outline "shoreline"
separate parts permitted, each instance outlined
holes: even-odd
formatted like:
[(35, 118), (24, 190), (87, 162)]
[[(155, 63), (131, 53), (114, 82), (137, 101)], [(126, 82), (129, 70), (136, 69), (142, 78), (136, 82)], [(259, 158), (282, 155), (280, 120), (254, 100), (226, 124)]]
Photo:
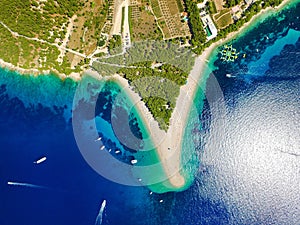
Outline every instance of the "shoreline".
[[(7, 62), (0, 58), (0, 68), (4, 69), (8, 69), (8, 70), (17, 72), (23, 75), (25, 75), (24, 74), (37, 76), (42, 75), (47, 75), (52, 73), (56, 75), (63, 80), (67, 78), (71, 78), (75, 81), (80, 81), (82, 77), (82, 75), (88, 73), (86, 72), (91, 72), (93, 73), (94, 71), (90, 69), (84, 70), (80, 72), (72, 72), (71, 74), (67, 75), (54, 70), (53, 71), (49, 70), (41, 70), (43, 71), (33, 68), (35, 69), (25, 69), (18, 66), (16, 66), (11, 63)], [(219, 45), (223, 42), (225, 42), (234, 37), (237, 35), (255, 20), (259, 18), (264, 13), (271, 11), (279, 11), (285, 6), (290, 3), (292, 3), (292, 0), (283, 0), (283, 2), (278, 6), (274, 8), (270, 6), (265, 9), (262, 9), (259, 13), (255, 15), (247, 22), (241, 27), (240, 26), (239, 30), (228, 34), (226, 37), (218, 41), (213, 43), (203, 51), (201, 55), (200, 55), (195, 58), (201, 57), (208, 49), (215, 48), (217, 44), (218, 45)]]
[(81, 73), (72, 72), (72, 73), (68, 75), (60, 73), (57, 71), (43, 70), (41, 71), (37, 69), (26, 69), (16, 66), (11, 63), (6, 62), (2, 59), (0, 59), (0, 68), (2, 69), (6, 69), (10, 71), (16, 72), (22, 75), (31, 75), (35, 76), (48, 75), (52, 74), (58, 76), (61, 80), (65, 80), (66, 78), (70, 78), (75, 81), (80, 81), (82, 77), (82, 74), (89, 70), (84, 71)]
[[(135, 92), (133, 90), (126, 79), (117, 74), (106, 78), (101, 78), (117, 83), (122, 89), (132, 102), (134, 106), (138, 112), (143, 123), (147, 130), (150, 135), (159, 158), (163, 168), (166, 174), (165, 174), (169, 179), (170, 172), (174, 170), (169, 169), (167, 164), (164, 162), (168, 159), (168, 155), (164, 154), (168, 151), (163, 151), (162, 149), (168, 150), (168, 148), (166, 145), (166, 132), (160, 129), (158, 122), (154, 118), (139, 95)], [(175, 181), (174, 185), (179, 186)], [(175, 163), (179, 165), (179, 162)]]
[[(4, 69), (8, 69), (8, 70), (17, 72), (22, 75), (26, 74), (27, 75), (33, 75), (35, 76), (53, 74), (57, 75), (60, 79), (65, 80), (63, 79), (69, 78), (73, 79), (75, 81), (79, 81), (82, 79), (82, 75), (87, 73), (91, 73), (96, 72), (90, 69), (84, 70), (80, 72), (72, 72), (71, 74), (67, 75), (54, 70), (41, 70), (43, 71), (33, 68), (35, 69), (25, 69), (18, 66), (16, 66), (11, 63), (7, 62), (0, 58), (0, 68)], [(227, 37), (224, 38), (218, 41), (213, 43), (202, 52), (201, 55), (197, 56), (196, 58), (200, 57), (209, 49), (214, 48), (212, 49), (213, 51), (217, 44), (218, 45), (231, 39), (237, 35), (255, 20), (263, 14), (269, 11), (278, 11), (282, 9), (283, 7), (292, 2), (292, 0), (283, 0), (283, 2), (278, 6), (274, 8), (270, 6), (265, 9), (262, 9), (259, 13), (255, 15), (247, 22), (241, 27), (240, 26), (239, 30), (228, 34)], [(203, 55), (206, 56), (208, 55)]]
[[(241, 34), (257, 20), (269, 12), (273, 12), (275, 13), (279, 11), (288, 4), (292, 2), (292, 0), (284, 0), (280, 5), (274, 8), (270, 7), (262, 10), (236, 31), (228, 34), (225, 38), (213, 43), (201, 53), (203, 54), (196, 57), (194, 65), (187, 79), (187, 83), (180, 88), (180, 93), (176, 101), (176, 105), (171, 117), (169, 128), (167, 132), (160, 130), (158, 124), (154, 119), (148, 108), (146, 107), (145, 103), (141, 101), (141, 97), (137, 93), (133, 91), (127, 80), (118, 75), (114, 75), (103, 79), (113, 80), (118, 82), (135, 105), (153, 141), (161, 163), (166, 175), (166, 179), (174, 189), (180, 189), (185, 187), (186, 183), (185, 179), (180, 172), (182, 166), (181, 161), (182, 144), (185, 128), (193, 102), (196, 93), (199, 87), (198, 82), (201, 82), (209, 59), (216, 48)], [(51, 71), (40, 71), (37, 69), (23, 69), (6, 62), (0, 59), (0, 67), (17, 72), (21, 74), (31, 74), (37, 76), (43, 74), (51, 74)], [(71, 78), (75, 81), (80, 81), (82, 77), (82, 74), (88, 74), (99, 79), (100, 75), (95, 71), (91, 69), (78, 73), (71, 73), (69, 76), (55, 72), (53, 73), (63, 80), (67, 78)]]
[[(227, 35), (228, 36), (214, 43), (203, 51), (201, 55), (196, 57), (194, 65), (187, 79), (187, 83), (180, 88), (180, 93), (176, 101), (176, 105), (171, 117), (168, 131), (164, 134), (163, 141), (159, 142), (163, 134), (161, 132), (156, 121), (157, 127), (150, 126), (154, 119), (152, 115), (144, 103), (135, 105), (140, 113), (141, 112), (141, 116), (144, 123), (148, 129), (151, 135), (168, 180), (171, 185), (176, 189), (184, 188), (186, 183), (184, 177), (180, 174), (181, 164), (181, 155), (183, 136), (188, 118), (188, 116), (192, 106), (194, 97), (199, 87), (198, 82), (200, 82), (203, 77), (208, 60), (216, 48), (221, 45), (236, 37), (263, 15), (268, 12), (278, 12), (292, 0), (285, 0), (276, 8), (269, 7), (260, 11), (257, 15), (254, 16), (238, 30)], [(117, 75), (117, 80), (119, 81), (133, 101), (141, 101), (139, 95), (132, 90), (128, 83), (120, 82), (120, 78), (125, 79)], [(144, 115), (150, 114), (150, 120)], [(154, 133), (159, 136), (157, 137), (153, 136)], [(143, 113), (146, 109), (147, 114)], [(170, 147), (171, 151), (167, 150)]]
[[(122, 89), (131, 100), (136, 108), (146, 128), (150, 135), (166, 176), (166, 180), (157, 183), (168, 181), (172, 188), (176, 190), (184, 188), (186, 183), (184, 176), (180, 175), (181, 165), (181, 145), (185, 128), (186, 122), (188, 118), (190, 109), (192, 105), (194, 95), (198, 88), (199, 87), (198, 82), (202, 75), (201, 71), (204, 71), (206, 64), (204, 57), (209, 57), (214, 48), (208, 48), (202, 55), (197, 57), (194, 65), (185, 85), (180, 88), (180, 93), (177, 99), (175, 108), (171, 116), (169, 128), (166, 132), (160, 129), (158, 123), (154, 118), (139, 95), (131, 87), (126, 79), (117, 74), (109, 77), (102, 77), (101, 79), (113, 81), (119, 84), (122, 88)], [(180, 104), (178, 107), (178, 101)]]

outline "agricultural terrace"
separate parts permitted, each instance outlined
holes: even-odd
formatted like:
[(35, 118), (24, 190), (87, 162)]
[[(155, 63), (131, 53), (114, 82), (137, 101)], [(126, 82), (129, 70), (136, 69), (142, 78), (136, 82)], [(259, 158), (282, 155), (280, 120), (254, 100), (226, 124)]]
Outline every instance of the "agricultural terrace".
[(179, 37), (185, 37), (190, 36), (190, 33), (188, 25), (186, 22), (181, 21), (181, 14), (184, 10), (183, 2), (180, 0), (150, 0), (150, 3), (151, 9), (160, 28), (163, 34), (164, 39), (169, 39)]
[(131, 3), (129, 10), (129, 20), (131, 37), (133, 41), (152, 40), (159, 40), (163, 38), (163, 35), (155, 19), (155, 17), (148, 3), (143, 1), (133, 0)]

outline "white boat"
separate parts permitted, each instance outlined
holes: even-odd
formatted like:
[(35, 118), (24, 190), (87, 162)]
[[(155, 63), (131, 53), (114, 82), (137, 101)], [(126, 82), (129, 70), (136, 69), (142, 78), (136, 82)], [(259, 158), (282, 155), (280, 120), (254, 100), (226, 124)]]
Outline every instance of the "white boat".
[(136, 164), (138, 161), (135, 159), (131, 160), (132, 165), (133, 164)]
[(45, 156), (41, 158), (36, 161), (34, 161), (34, 164), (39, 164), (47, 160), (47, 158)]
[(120, 153), (120, 150), (116, 150), (115, 152), (116, 154)]
[(104, 144), (100, 149), (100, 150), (104, 150), (105, 148)]
[(100, 212), (104, 212), (103, 211), (106, 205), (106, 200), (103, 200), (102, 204), (101, 205)]
[(162, 199), (158, 202), (162, 203), (164, 201)]
[(100, 137), (95, 140), (95, 141), (99, 141), (103, 138), (101, 137)]
[(226, 74), (226, 77), (231, 78), (237, 77), (234, 75), (230, 74)]

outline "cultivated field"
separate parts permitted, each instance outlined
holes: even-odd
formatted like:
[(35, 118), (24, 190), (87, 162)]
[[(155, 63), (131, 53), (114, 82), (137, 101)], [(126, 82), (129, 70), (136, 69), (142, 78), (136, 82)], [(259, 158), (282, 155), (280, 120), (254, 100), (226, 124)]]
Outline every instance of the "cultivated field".
[(190, 32), (187, 23), (181, 21), (181, 13), (183, 9), (182, 1), (180, 0), (152, 0), (150, 1), (152, 10), (155, 16), (163, 34), (164, 39), (168, 39), (178, 37), (183, 37), (190, 36)]
[(129, 17), (130, 23), (131, 38), (135, 41), (147, 40), (149, 39), (153, 40), (162, 39), (162, 33), (157, 24), (154, 16), (145, 2), (133, 1), (131, 1), (131, 4), (129, 12), (130, 13)]
[(224, 9), (222, 10), (213, 16), (214, 20), (215, 21), (218, 28), (220, 29), (224, 28), (230, 24), (233, 23), (232, 16), (230, 11), (232, 10), (229, 9)]

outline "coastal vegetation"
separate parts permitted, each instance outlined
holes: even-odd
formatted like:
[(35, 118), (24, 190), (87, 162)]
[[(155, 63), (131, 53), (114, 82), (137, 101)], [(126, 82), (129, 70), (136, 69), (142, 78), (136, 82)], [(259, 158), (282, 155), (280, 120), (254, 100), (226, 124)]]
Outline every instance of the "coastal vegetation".
[[(93, 67), (103, 75), (107, 75), (116, 73), (127, 79), (136, 92), (138, 93), (162, 129), (166, 130), (169, 124), (169, 120), (176, 103), (176, 99), (179, 94), (179, 89), (181, 85), (185, 84), (188, 74), (192, 67), (193, 60), (186, 56), (191, 54), (184, 48), (179, 48), (178, 45), (172, 45), (172, 41), (168, 42), (164, 41), (160, 42), (153, 42), (150, 41), (146, 42), (135, 43), (124, 55), (117, 55), (109, 57), (103, 57), (93, 64)], [(199, 10), (195, 2), (186, 0), (186, 7), (189, 13), (189, 21), (192, 32), (192, 40), (191, 38), (192, 49), (195, 53), (199, 54), (207, 47), (216, 41), (226, 37), (230, 32), (237, 31), (243, 24), (247, 22), (256, 14), (267, 5), (261, 1), (258, 1), (249, 6), (243, 13), (241, 18), (234, 23), (229, 25), (224, 28), (219, 30), (218, 37), (206, 43), (206, 37), (199, 14)], [(279, 4), (281, 1), (271, 1), (271, 4)], [(210, 6), (212, 10), (216, 10), (214, 6)], [(227, 9), (224, 14), (228, 13)]]
[(194, 57), (191, 51), (186, 48), (178, 48), (178, 46), (174, 44), (161, 41), (159, 42), (151, 41), (135, 43), (124, 55), (117, 55), (109, 57), (103, 57), (93, 63), (93, 68), (98, 71), (103, 76), (109, 76), (117, 73), (128, 80), (136, 93), (138, 93), (149, 109), (153, 116), (159, 124), (161, 129), (167, 130), (170, 118), (176, 103), (176, 99), (179, 94), (180, 87), (185, 84), (189, 73), (194, 63)]
[[(264, 1), (258, 0), (251, 4), (243, 13), (241, 18), (236, 21), (234, 22), (236, 23), (231, 24), (225, 28), (224, 29), (220, 29), (217, 38), (213, 41), (216, 41), (226, 37), (228, 34), (234, 31), (236, 31), (245, 24), (245, 23), (250, 21), (253, 16), (257, 14), (263, 9), (269, 6), (275, 7), (276, 6), (280, 4), (283, 0), (271, 0), (267, 3)], [(211, 43), (212, 42), (207, 42), (204, 47), (206, 47), (210, 45)]]
[(185, 84), (188, 74), (180, 69), (169, 64), (157, 64), (157, 67), (151, 68), (151, 66), (156, 64), (156, 62), (146, 62), (140, 62), (131, 66), (138, 66), (135, 68), (124, 68), (120, 69), (117, 73), (128, 80), (130, 84), (134, 89), (140, 96), (145, 103), (149, 110), (152, 114), (159, 124), (161, 129), (167, 130), (172, 112), (176, 104), (176, 99), (179, 94), (179, 89), (181, 85)]
[[(200, 12), (198, 8), (196, 3), (192, 0), (186, 0), (186, 9), (189, 14), (189, 24), (191, 31), (192, 35), (191, 40), (191, 46), (193, 51), (197, 54), (201, 54), (202, 51), (213, 43), (217, 41), (226, 37), (230, 33), (236, 31), (241, 27), (247, 22), (250, 21), (253, 16), (257, 14), (262, 10), (270, 6), (275, 7), (282, 3), (283, 0), (274, 0), (266, 1), (258, 0), (249, 5), (242, 13), (240, 18), (232, 23), (230, 9), (224, 9), (217, 15), (213, 18), (217, 21), (218, 29), (218, 33), (217, 37), (207, 42), (206, 39), (206, 34), (204, 31), (202, 22), (199, 14)], [(241, 0), (227, 0), (225, 6), (229, 8), (242, 2)], [(207, 10), (211, 12), (215, 11), (215, 7), (208, 3), (208, 8)]]
[(86, 62), (84, 55), (90, 54), (96, 47), (99, 42), (100, 31), (106, 19), (108, 2), (97, 0), (71, 0), (67, 1), (61, 0), (50, 0), (46, 1), (28, 0), (16, 0), (12, 1), (6, 0), (2, 0), (0, 3), (1, 12), (0, 17), (0, 58), (7, 62), (24, 69), (35, 69), (41, 71), (49, 70), (58, 73), (69, 74), (73, 72), (80, 72), (85, 68)]
[(93, 66), (104, 63), (113, 65), (121, 67), (124, 66), (129, 66), (138, 62), (143, 62), (148, 61), (162, 63), (167, 63), (175, 66), (188, 73), (192, 69), (194, 62), (194, 54), (187, 48), (183, 47), (179, 48), (178, 45), (171, 43), (173, 42), (157, 41), (152, 41), (148, 40), (150, 41), (138, 42), (132, 44), (131, 48), (127, 49), (126, 53), (123, 55), (112, 55), (108, 57), (104, 57), (100, 58), (96, 61), (95, 61)]
[[(191, 39), (191, 43), (192, 47), (196, 48), (206, 42), (206, 34), (203, 28), (203, 25), (199, 14), (200, 12), (197, 6), (196, 2), (195, 2), (192, 0), (187, 0), (185, 1), (186, 5), (186, 9), (189, 14), (189, 23), (192, 35)], [(195, 52), (199, 53), (196, 51), (195, 51)]]
[[(94, 52), (97, 47), (108, 47), (109, 54), (113, 55), (122, 52), (122, 41), (120, 35), (103, 35), (108, 28), (113, 15), (113, 0), (72, 0), (68, 1), (58, 0), (39, 1), (35, 0), (1, 0), (0, 5), (2, 10), (0, 17), (0, 58), (9, 63), (25, 69), (36, 69), (40, 71), (50, 70), (59, 73), (69, 74), (73, 72), (80, 72), (89, 66), (87, 56)], [(190, 40), (191, 49), (198, 55), (212, 43), (225, 37), (231, 32), (236, 31), (262, 9), (270, 6), (274, 7), (280, 4), (283, 0), (275, 0), (265, 1), (259, 0), (246, 7), (239, 19), (233, 22), (229, 12), (232, 5), (241, 4), (241, 0), (227, 0), (225, 6), (229, 7), (220, 12), (216, 13), (216, 7), (213, 1), (207, 1), (207, 12), (213, 15), (219, 29), (217, 38), (207, 42), (206, 36), (196, 3), (204, 1), (185, 0), (183, 5), (181, 0), (166, 1), (162, 0), (152, 0), (144, 1), (140, 4), (134, 3), (129, 7), (129, 20), (131, 37), (133, 41), (148, 40), (151, 46), (151, 40), (158, 40), (165, 39), (165, 44), (170, 43), (166, 39), (179, 45), (187, 43), (185, 39)], [(162, 50), (160, 60), (144, 60), (162, 62), (174, 59), (170, 64), (176, 63), (177, 55)], [(140, 58), (140, 54), (145, 51), (141, 49), (135, 53), (136, 45), (134, 50), (129, 49), (127, 60)], [(185, 9), (188, 13), (188, 23), (191, 31), (186, 30), (187, 23), (181, 21), (180, 12)], [(161, 9), (162, 4), (168, 6), (169, 10)], [(190, 31), (192, 35), (190, 39)]]
[(108, 49), (109, 53), (113, 55), (114, 54), (120, 53), (121, 48), (120, 48), (122, 45), (122, 40), (120, 35), (113, 35), (109, 42)]
[(208, 1), (206, 4), (209, 12), (211, 13), (209, 14), (216, 14), (217, 12), (216, 6), (214, 2), (215, 1)]
[(232, 7), (239, 4), (239, 3), (243, 1), (244, 0), (226, 0), (226, 2), (225, 6), (229, 8), (230, 7)]

